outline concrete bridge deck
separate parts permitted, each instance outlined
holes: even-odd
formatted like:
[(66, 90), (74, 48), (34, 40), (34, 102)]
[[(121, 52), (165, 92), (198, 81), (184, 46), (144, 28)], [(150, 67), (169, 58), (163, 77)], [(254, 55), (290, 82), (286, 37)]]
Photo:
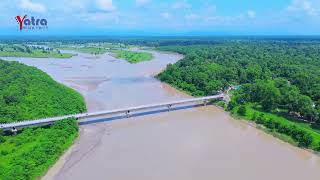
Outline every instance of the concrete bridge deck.
[(210, 96), (198, 98), (194, 98), (190, 99), (174, 101), (165, 103), (152, 104), (137, 106), (126, 108), (110, 110), (91, 113), (87, 113), (75, 114), (68, 115), (56, 117), (47, 118), (35, 120), (29, 120), (10, 123), (4, 124), (0, 124), (0, 129), (7, 130), (11, 130), (15, 131), (22, 128), (33, 126), (42, 126), (54, 123), (54, 122), (69, 118), (75, 118), (79, 120), (82, 119), (91, 118), (98, 118), (102, 116), (118, 114), (122, 114), (123, 113), (128, 117), (130, 117), (131, 113), (134, 112), (158, 108), (164, 108), (162, 107), (168, 108), (169, 111), (173, 106), (182, 105), (193, 103), (197, 103), (201, 102), (205, 104), (205, 105), (211, 100), (219, 99), (223, 99), (225, 96), (224, 94), (220, 94), (218, 95)]

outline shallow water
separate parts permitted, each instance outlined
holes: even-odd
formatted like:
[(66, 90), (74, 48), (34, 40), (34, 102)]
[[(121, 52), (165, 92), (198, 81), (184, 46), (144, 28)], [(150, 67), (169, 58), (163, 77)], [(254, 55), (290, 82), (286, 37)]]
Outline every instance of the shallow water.
[[(110, 179), (114, 180), (131, 179), (141, 180), (160, 179), (189, 180), (200, 179), (239, 179), (243, 180), (258, 179), (297, 179), (320, 180), (320, 158), (310, 152), (294, 147), (275, 138), (245, 123), (232, 119), (225, 111), (213, 106), (207, 106), (153, 114), (110, 121), (82, 125), (79, 139), (47, 174), (43, 179), (59, 179), (63, 180), (74, 179)], [(175, 54), (153, 52), (155, 60), (136, 64), (130, 64), (122, 60), (116, 59), (107, 54), (96, 57), (82, 53), (70, 59), (5, 58), (9, 59), (15, 59), (26, 64), (35, 66), (45, 71), (58, 81), (67, 85), (81, 92), (85, 98), (90, 112), (102, 110), (169, 101), (179, 99), (189, 98), (188, 96), (152, 78), (152, 74), (158, 72), (168, 64), (176, 62), (182, 56)]]

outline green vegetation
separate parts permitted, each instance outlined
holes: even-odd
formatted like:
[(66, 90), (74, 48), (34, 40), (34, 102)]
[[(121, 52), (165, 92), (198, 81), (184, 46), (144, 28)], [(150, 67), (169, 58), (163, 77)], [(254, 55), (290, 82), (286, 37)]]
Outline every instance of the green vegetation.
[[(39, 43), (33, 42), (33, 44), (38, 45), (44, 45), (57, 49), (61, 49), (76, 48), (95, 47), (105, 48), (108, 49), (113, 49), (126, 48), (135, 47), (131, 45), (127, 45), (117, 42), (118, 43), (100, 42), (95, 42), (91, 40), (80, 41), (76, 41), (66, 40), (68, 41), (63, 41), (45, 42), (37, 42)], [(81, 39), (80, 36), (79, 39)]]
[[(49, 76), (36, 68), (27, 66), (16, 62), (7, 62), (0, 59), (0, 123), (4, 123), (22, 120), (41, 118), (52, 116), (63, 115), (73, 113), (77, 113), (86, 111), (85, 103), (81, 95), (75, 91), (56, 82)], [(0, 132), (0, 179), (13, 180), (35, 179), (44, 174), (47, 170), (72, 143), (74, 139), (78, 136), (78, 127), (75, 119), (67, 119), (46, 127), (39, 127), (29, 128), (19, 131), (17, 135), (13, 136), (7, 133)]]
[(69, 119), (57, 122), (50, 127), (34, 128), (26, 128), (20, 133), (14, 136), (4, 136), (5, 141), (0, 144), (0, 179), (11, 180), (19, 180), (36, 179), (44, 174), (50, 166), (52, 166), (59, 157), (73, 142), (78, 135), (78, 128), (76, 120), (72, 119)]
[(149, 61), (152, 60), (153, 57), (151, 53), (145, 52), (136, 52), (124, 50), (114, 50), (113, 53), (115, 53), (117, 58), (122, 58), (126, 60), (130, 63), (137, 63), (145, 61)]
[(286, 116), (291, 116), (296, 118), (300, 118), (309, 122), (313, 122), (318, 120), (318, 115), (312, 99), (308, 96), (301, 93), (297, 86), (293, 85), (288, 81), (284, 79), (276, 78), (278, 79), (270, 80), (261, 81), (263, 80), (258, 80), (254, 83), (245, 84), (238, 90), (234, 93), (234, 97), (235, 104), (242, 104), (253, 103), (256, 105), (256, 109), (260, 108), (265, 111), (270, 112), (282, 114)]
[(14, 121), (34, 119), (41, 117), (45, 117), (56, 116), (80, 112), (86, 111), (83, 98), (74, 90), (54, 81), (51, 77), (34, 67), (29, 67), (17, 62), (8, 62), (0, 60), (0, 82), (1, 86), (0, 91), (0, 123), (5, 123)]
[(92, 54), (96, 55), (103, 54), (109, 51), (107, 48), (99, 47), (85, 47), (87, 46), (83, 47), (79, 46), (80, 47), (76, 46), (60, 46), (59, 49), (70, 50), (83, 53)]
[[(233, 97), (228, 106), (230, 110), (236, 109), (236, 113), (244, 118), (252, 120), (263, 125), (271, 130), (289, 137), (301, 146), (311, 148), (316, 150), (320, 150), (319, 138), (320, 132), (316, 128), (320, 126), (320, 49), (319, 42), (307, 41), (302, 40), (300, 41), (228, 41), (214, 45), (174, 46), (158, 47), (159, 50), (178, 52), (184, 54), (185, 58), (173, 65), (168, 65), (166, 70), (157, 76), (160, 80), (164, 81), (193, 95), (200, 96), (215, 94), (221, 91), (227, 90), (231, 85), (242, 85), (239, 89), (233, 91)], [(258, 118), (261, 112), (266, 115), (258, 121), (254, 118), (246, 114), (255, 111)], [(284, 128), (291, 129), (284, 132), (278, 128)], [(274, 128), (274, 121), (281, 122), (281, 126), (277, 122)], [(289, 126), (282, 127), (283, 123)]]
[(86, 43), (88, 42), (81, 43), (73, 42), (75, 43), (69, 42), (56, 42), (52, 43), (47, 43), (46, 45), (57, 49), (70, 50), (79, 52), (84, 53), (93, 54), (97, 55), (106, 53), (107, 52), (121, 48), (130, 48), (131, 46), (124, 45), (120, 43)]
[(95, 55), (99, 54), (103, 54), (107, 52), (108, 50), (104, 48), (96, 47), (84, 47), (80, 48), (77, 48), (73, 49), (73, 50), (84, 53), (93, 54), (97, 54)]
[(0, 45), (0, 57), (19, 57), (46, 58), (69, 58), (73, 56), (72, 54), (64, 53), (62, 53), (58, 50), (54, 50), (50, 48), (47, 48), (35, 46), (30, 46), (17, 44), (13, 45), (6, 44), (4, 45)]

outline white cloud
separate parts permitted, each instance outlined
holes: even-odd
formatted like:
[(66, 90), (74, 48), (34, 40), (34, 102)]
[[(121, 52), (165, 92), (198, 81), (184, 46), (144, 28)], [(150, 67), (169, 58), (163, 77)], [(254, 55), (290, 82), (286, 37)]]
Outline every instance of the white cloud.
[(19, 7), (25, 10), (39, 13), (43, 13), (46, 12), (46, 7), (42, 4), (38, 3), (34, 3), (30, 1), (32, 0), (21, 0), (19, 4), (21, 6)]
[(287, 10), (291, 12), (303, 12), (309, 15), (313, 16), (318, 15), (318, 11), (313, 7), (313, 3), (311, 1), (307, 0), (293, 0), (291, 4), (287, 7)]
[(185, 19), (188, 20), (195, 20), (199, 18), (200, 16), (196, 14), (192, 13), (193, 14), (189, 14), (185, 16)]
[(151, 0), (135, 0), (136, 5), (139, 6), (143, 6), (151, 2), (149, 1)]
[(232, 25), (242, 23), (246, 18), (247, 17), (241, 14), (240, 15), (234, 16), (214, 16), (204, 17), (204, 21), (208, 23), (217, 24), (234, 24)]
[(256, 16), (256, 12), (252, 10), (248, 10), (247, 12), (247, 16), (250, 18), (255, 18)]
[(166, 19), (169, 19), (171, 16), (172, 15), (167, 12), (164, 12), (160, 14), (161, 16), (162, 17)]
[(94, 13), (86, 14), (81, 14), (75, 15), (85, 21), (92, 22), (90, 23), (95, 23), (99, 24), (99, 22), (102, 22), (103, 25), (106, 22), (110, 22), (118, 24), (119, 23), (119, 19), (118, 15), (114, 13), (109, 13), (98, 12)]
[(98, 0), (97, 3), (99, 9), (105, 11), (112, 11), (116, 10), (116, 6), (114, 6), (112, 0)]
[(178, 1), (171, 5), (173, 6), (170, 6), (174, 9), (187, 9), (191, 8), (191, 5), (185, 0), (181, 1)]

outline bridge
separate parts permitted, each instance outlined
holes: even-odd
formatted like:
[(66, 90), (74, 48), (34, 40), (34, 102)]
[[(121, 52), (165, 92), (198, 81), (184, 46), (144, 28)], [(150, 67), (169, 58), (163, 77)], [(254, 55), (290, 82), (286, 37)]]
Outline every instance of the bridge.
[(193, 103), (203, 103), (205, 106), (211, 100), (222, 99), (226, 98), (224, 94), (221, 94), (217, 95), (204, 97), (188, 99), (156, 104), (151, 104), (126, 108), (110, 110), (91, 113), (86, 113), (74, 114), (56, 117), (47, 118), (35, 120), (30, 120), (15, 122), (4, 124), (0, 124), (0, 129), (7, 130), (11, 130), (15, 132), (19, 129), (32, 126), (43, 126), (51, 124), (57, 121), (58, 121), (69, 118), (75, 118), (78, 120), (82, 119), (95, 118), (104, 117), (102, 116), (111, 115), (122, 114), (126, 116), (128, 119), (132, 114), (134, 112), (143, 111), (158, 108), (167, 108), (169, 112), (173, 107), (174, 106), (185, 105)]

